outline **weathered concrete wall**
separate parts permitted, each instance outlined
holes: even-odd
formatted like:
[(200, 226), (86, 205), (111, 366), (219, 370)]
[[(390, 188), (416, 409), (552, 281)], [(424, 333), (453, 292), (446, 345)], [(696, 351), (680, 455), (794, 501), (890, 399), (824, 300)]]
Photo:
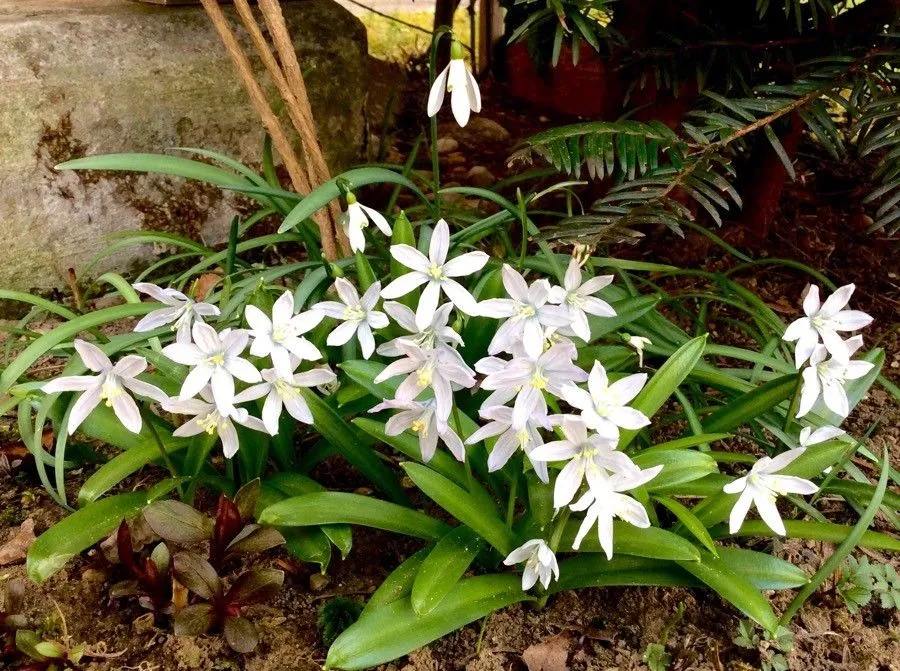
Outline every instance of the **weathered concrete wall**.
[[(161, 152), (174, 147), (199, 147), (224, 153), (250, 163), (259, 163), (264, 135), (245, 92), (203, 10), (198, 7), (164, 7), (121, 0), (0, 0), (0, 235), (4, 260), (0, 265), (0, 287), (39, 291), (61, 286), (68, 268), (82, 269), (105, 244), (104, 236), (112, 232), (140, 228), (177, 231), (214, 244), (224, 240), (237, 198), (193, 181), (120, 173), (57, 173), (51, 168), (59, 162), (87, 155), (120, 152)], [(333, 170), (345, 168), (357, 159), (363, 140), (367, 64), (365, 30), (359, 20), (330, 0), (307, 0), (285, 3), (285, 13), (304, 71), (324, 150)], [(147, 249), (118, 254), (102, 264), (104, 269), (121, 269), (154, 252)]]

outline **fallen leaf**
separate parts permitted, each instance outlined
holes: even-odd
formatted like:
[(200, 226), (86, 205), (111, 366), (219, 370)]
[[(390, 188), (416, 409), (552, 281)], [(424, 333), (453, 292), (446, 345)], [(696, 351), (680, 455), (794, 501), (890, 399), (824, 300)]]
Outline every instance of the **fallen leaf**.
[(202, 275), (195, 281), (193, 289), (194, 296), (196, 300), (201, 301), (205, 298), (210, 291), (222, 278), (221, 274), (213, 273), (207, 273)]
[(0, 566), (5, 566), (17, 563), (25, 560), (29, 548), (36, 538), (34, 532), (34, 521), (28, 517), (10, 537), (0, 549)]
[(567, 634), (562, 633), (539, 643), (531, 645), (523, 652), (522, 657), (529, 671), (568, 671), (567, 660), (572, 640)]

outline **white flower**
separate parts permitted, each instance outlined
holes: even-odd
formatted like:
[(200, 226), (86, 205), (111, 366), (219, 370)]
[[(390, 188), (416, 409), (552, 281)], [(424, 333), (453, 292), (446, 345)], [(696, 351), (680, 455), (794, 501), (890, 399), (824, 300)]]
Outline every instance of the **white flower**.
[(181, 400), (171, 399), (163, 403), (163, 408), (171, 413), (190, 415), (194, 417), (176, 429), (172, 435), (179, 437), (189, 437), (206, 432), (210, 435), (217, 434), (222, 444), (224, 455), (230, 459), (239, 449), (238, 435), (233, 423), (237, 423), (257, 431), (266, 432), (266, 427), (261, 420), (248, 414), (247, 410), (233, 407), (221, 408), (215, 403), (213, 395), (208, 386), (200, 390), (202, 400), (194, 398)]
[(643, 367), (643, 361), (644, 349), (647, 345), (651, 345), (652, 341), (648, 338), (629, 334), (623, 334), (623, 338), (626, 344), (635, 349), (639, 359), (639, 367)]
[(388, 326), (389, 320), (383, 312), (373, 310), (379, 299), (381, 287), (380, 282), (376, 282), (367, 289), (361, 298), (353, 284), (344, 278), (336, 278), (334, 286), (342, 302), (324, 301), (312, 306), (311, 311), (320, 311), (331, 317), (340, 319), (344, 322), (331, 332), (326, 341), (329, 346), (337, 346), (345, 344), (356, 335), (360, 344), (364, 358), (369, 359), (375, 350), (375, 342), (372, 329), (380, 329)]
[(640, 470), (627, 455), (616, 449), (617, 441), (608, 439), (596, 433), (588, 435), (587, 428), (578, 417), (567, 416), (562, 423), (562, 433), (566, 439), (549, 442), (534, 450), (532, 457), (546, 462), (568, 460), (556, 479), (554, 487), (554, 507), (558, 509), (568, 505), (574, 498), (586, 478), (589, 486), (601, 485), (611, 476), (617, 473), (639, 474)]
[(420, 331), (428, 327), (438, 306), (441, 291), (464, 314), (475, 315), (477, 310), (477, 303), (468, 290), (453, 278), (471, 275), (484, 267), (489, 258), (486, 253), (479, 251), (469, 252), (447, 260), (449, 248), (449, 228), (446, 222), (442, 219), (437, 222), (430, 240), (428, 257), (409, 245), (401, 244), (391, 246), (390, 250), (392, 257), (413, 271), (399, 277), (386, 286), (382, 294), (385, 299), (394, 299), (407, 294), (425, 283), (416, 311), (416, 323)]
[(134, 328), (134, 332), (143, 332), (153, 330), (167, 324), (174, 323), (172, 328), (176, 331), (176, 342), (186, 343), (191, 341), (191, 328), (195, 320), (203, 322), (203, 317), (220, 316), (220, 310), (215, 306), (208, 303), (196, 302), (177, 290), (170, 288), (163, 288), (150, 283), (137, 283), (132, 285), (136, 291), (144, 293), (168, 306), (151, 312), (142, 318)]
[(175, 362), (192, 368), (183, 383), (178, 400), (185, 400), (195, 396), (209, 383), (213, 394), (217, 406), (224, 411), (233, 406), (235, 391), (234, 377), (249, 384), (261, 381), (260, 372), (248, 361), (239, 356), (247, 346), (249, 335), (247, 331), (225, 329), (220, 335), (209, 325), (196, 321), (192, 327), (193, 343), (174, 343), (163, 348), (162, 353)]
[(400, 341), (396, 345), (406, 357), (390, 363), (373, 381), (378, 383), (399, 375), (407, 375), (406, 379), (399, 385), (396, 395), (396, 401), (409, 401), (416, 398), (427, 389), (433, 390), (436, 405), (435, 409), (439, 430), (445, 431), (453, 403), (453, 385), (464, 388), (472, 388), (475, 384), (474, 371), (468, 367), (456, 351), (448, 348), (442, 349), (425, 349), (407, 341)]
[(472, 111), (477, 113), (481, 111), (481, 98), (478, 84), (463, 60), (463, 48), (455, 39), (451, 46), (451, 61), (435, 79), (430, 90), (427, 105), (427, 113), (429, 117), (435, 116), (443, 103), (445, 92), (449, 92), (451, 96), (451, 109), (458, 124), (462, 127), (466, 126)]
[(547, 408), (544, 390), (558, 397), (563, 396), (566, 389), (576, 383), (586, 380), (588, 375), (572, 362), (576, 353), (574, 346), (567, 344), (559, 344), (552, 347), (536, 358), (518, 357), (507, 362), (502, 369), (487, 374), (481, 385), (483, 389), (498, 392), (485, 401), (483, 409), (494, 405), (502, 405), (515, 397), (514, 410), (512, 418), (514, 428), (523, 428), (528, 418), (545, 426), (547, 415)]
[(845, 431), (835, 426), (824, 426), (814, 430), (808, 426), (802, 429), (799, 435), (799, 446), (805, 449), (814, 445), (819, 444), (845, 434)]
[(646, 510), (638, 501), (622, 493), (640, 486), (652, 480), (662, 469), (662, 464), (636, 473), (619, 473), (597, 483), (589, 488), (587, 492), (570, 508), (574, 511), (588, 510), (573, 543), (573, 549), (577, 550), (593, 523), (597, 525), (599, 542), (609, 560), (613, 555), (613, 519), (617, 517), (639, 528), (646, 528), (651, 526)]
[(88, 369), (98, 374), (94, 376), (67, 376), (52, 380), (42, 386), (42, 390), (47, 394), (69, 391), (79, 391), (83, 392), (73, 406), (70, 412), (67, 427), (69, 434), (73, 433), (101, 401), (105, 401), (125, 428), (134, 433), (139, 433), (142, 426), (142, 418), (138, 407), (127, 391), (161, 402), (167, 399), (166, 393), (156, 387), (135, 378), (147, 368), (147, 361), (142, 357), (135, 355), (125, 356), (114, 365), (102, 350), (88, 342), (76, 338), (74, 345), (84, 364)]
[[(289, 415), (299, 422), (313, 424), (313, 418), (306, 402), (300, 394), (300, 389), (331, 383), (336, 380), (336, 375), (325, 366), (300, 373), (292, 373), (288, 376), (283, 376), (274, 368), (261, 371), (263, 383), (252, 386), (237, 394), (234, 399), (235, 404), (266, 397), (262, 413), (262, 420), (267, 431), (272, 435), (277, 435), (279, 426), (279, 420), (282, 410), (286, 408)], [(300, 362), (294, 359), (292, 371)]]
[(410, 429), (418, 435), (419, 445), (423, 461), (426, 463), (430, 461), (436, 452), (438, 437), (443, 442), (457, 460), (465, 461), (465, 448), (459, 435), (449, 426), (439, 427), (435, 411), (435, 399), (429, 399), (423, 402), (412, 400), (387, 400), (373, 407), (369, 412), (377, 412), (387, 409), (397, 409), (402, 410), (387, 421), (385, 425), (385, 433), (390, 436), (397, 436)]
[(546, 461), (535, 458), (534, 450), (544, 444), (538, 429), (541, 425), (529, 416), (521, 429), (513, 428), (513, 408), (499, 405), (485, 408), (480, 413), (482, 417), (491, 421), (478, 429), (466, 440), (466, 444), (473, 444), (495, 436), (499, 436), (490, 453), (488, 460), (488, 471), (493, 472), (501, 469), (518, 449), (522, 450), (530, 461), (537, 476), (545, 483), (550, 482)]
[(405, 330), (411, 335), (402, 336), (378, 346), (376, 353), (393, 358), (404, 354), (396, 344), (401, 340), (412, 343), (426, 349), (433, 348), (444, 348), (453, 349), (455, 345), (462, 345), (463, 341), (459, 334), (452, 328), (448, 326), (450, 312), (454, 306), (450, 303), (443, 304), (435, 311), (431, 321), (423, 330), (419, 328), (415, 320), (415, 313), (407, 306), (397, 302), (387, 301), (383, 306), (386, 313)]
[(547, 589), (552, 578), (559, 579), (559, 567), (555, 555), (545, 541), (541, 539), (531, 539), (511, 552), (504, 560), (505, 565), (509, 566), (525, 561), (525, 566), (522, 578), (522, 590), (526, 591), (530, 589), (540, 580), (542, 586)]
[(384, 216), (375, 210), (358, 202), (356, 196), (351, 192), (347, 192), (346, 197), (348, 208), (341, 216), (340, 223), (349, 240), (351, 248), (354, 252), (363, 252), (365, 248), (365, 239), (364, 230), (369, 224), (370, 219), (387, 237), (392, 234), (391, 228)]
[(636, 374), (627, 376), (609, 385), (605, 369), (599, 361), (595, 361), (588, 380), (588, 391), (570, 385), (565, 391), (564, 398), (570, 405), (581, 410), (581, 416), (587, 426), (597, 431), (604, 437), (618, 440), (620, 428), (636, 430), (648, 425), (650, 421), (643, 413), (626, 405), (640, 392), (646, 382), (647, 374)]
[[(826, 407), (842, 417), (846, 417), (850, 413), (849, 400), (843, 386), (846, 381), (861, 378), (873, 369), (873, 364), (866, 361), (850, 361), (842, 362), (833, 356), (826, 361), (826, 348), (822, 345), (817, 345), (809, 359), (810, 364), (802, 373), (803, 381), (797, 417), (802, 417), (812, 409), (821, 394)], [(845, 346), (850, 356), (862, 346), (862, 336), (854, 336), (846, 341)]]
[(775, 502), (778, 495), (793, 494), (809, 495), (819, 490), (813, 482), (794, 476), (776, 474), (786, 467), (803, 453), (806, 449), (801, 447), (784, 452), (774, 458), (762, 457), (753, 466), (748, 475), (729, 483), (723, 487), (724, 492), (731, 494), (741, 493), (730, 514), (729, 533), (733, 534), (738, 532), (752, 504), (754, 504), (766, 525), (779, 535), (785, 535), (786, 531)]
[(245, 309), (245, 316), (251, 328), (250, 335), (253, 339), (250, 349), (252, 355), (258, 357), (269, 356), (275, 368), (282, 377), (286, 378), (291, 376), (297, 365), (292, 365), (292, 356), (300, 360), (317, 360), (322, 356), (319, 350), (302, 335), (317, 326), (325, 314), (311, 311), (294, 316), (294, 299), (291, 291), (285, 291), (273, 305), (271, 319), (255, 306), (247, 305)]
[(824, 303), (820, 303), (819, 288), (811, 284), (803, 301), (804, 317), (797, 319), (788, 326), (783, 337), (787, 341), (797, 341), (795, 348), (795, 362), (798, 369), (810, 358), (820, 338), (825, 347), (836, 360), (846, 363), (852, 353), (847, 347), (845, 342), (837, 332), (842, 331), (852, 331), (865, 327), (872, 321), (872, 317), (863, 312), (855, 310), (843, 310), (849, 301), (855, 288), (855, 284), (848, 284), (837, 289)]
[(549, 304), (551, 286), (546, 279), (538, 279), (529, 286), (521, 274), (505, 263), (502, 268), (502, 278), (504, 286), (510, 298), (487, 299), (478, 304), (478, 311), (481, 316), (506, 320), (501, 324), (488, 347), (488, 353), (492, 355), (505, 351), (510, 352), (515, 344), (521, 342), (529, 356), (536, 357), (543, 351), (545, 339), (544, 327), (562, 327), (571, 325), (571, 318), (566, 308)]
[(563, 286), (555, 286), (551, 288), (549, 299), (552, 303), (560, 304), (568, 314), (571, 330), (580, 338), (586, 342), (590, 340), (590, 329), (587, 314), (604, 317), (612, 317), (616, 315), (614, 309), (605, 301), (592, 295), (612, 283), (613, 275), (593, 277), (582, 283), (581, 268), (575, 258), (571, 259), (564, 277)]

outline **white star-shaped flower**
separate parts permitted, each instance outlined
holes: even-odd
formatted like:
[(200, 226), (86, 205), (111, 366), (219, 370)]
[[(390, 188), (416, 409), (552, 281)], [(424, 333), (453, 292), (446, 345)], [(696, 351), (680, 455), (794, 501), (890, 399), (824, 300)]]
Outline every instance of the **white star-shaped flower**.
[[(234, 403), (241, 403), (266, 397), (262, 413), (262, 420), (267, 431), (273, 436), (278, 433), (279, 421), (282, 412), (285, 408), (289, 415), (298, 421), (307, 424), (313, 424), (313, 418), (307, 403), (300, 394), (300, 389), (332, 383), (336, 380), (336, 375), (326, 366), (299, 373), (292, 373), (288, 376), (282, 376), (275, 368), (261, 371), (263, 383), (252, 386), (237, 394), (234, 399)], [(300, 362), (295, 358), (292, 363), (294, 369)]]
[(270, 356), (275, 369), (286, 379), (291, 376), (297, 365), (292, 365), (292, 357), (302, 360), (316, 360), (321, 358), (321, 351), (301, 335), (316, 327), (325, 315), (321, 312), (311, 311), (294, 316), (294, 299), (291, 291), (285, 291), (273, 305), (271, 318), (254, 305), (246, 305), (245, 316), (251, 328), (250, 335), (253, 339), (250, 349), (251, 355), (258, 357)]
[(373, 283), (361, 297), (352, 283), (344, 278), (337, 278), (334, 285), (341, 302), (333, 301), (324, 301), (312, 306), (311, 311), (320, 311), (326, 315), (344, 321), (331, 332), (326, 341), (329, 346), (341, 346), (356, 336), (360, 344), (364, 358), (369, 359), (375, 350), (375, 342), (372, 330), (384, 328), (390, 323), (384, 312), (373, 310), (379, 299), (381, 288), (380, 282)]
[(216, 404), (210, 387), (205, 387), (199, 391), (201, 399), (191, 398), (182, 400), (171, 399), (163, 403), (163, 409), (176, 414), (194, 415), (191, 419), (176, 429), (172, 434), (177, 437), (188, 437), (205, 433), (219, 436), (225, 457), (231, 459), (239, 450), (239, 441), (234, 422), (257, 431), (266, 432), (266, 427), (260, 419), (249, 415), (246, 409), (233, 407), (221, 408)]
[(430, 240), (428, 257), (409, 245), (401, 244), (391, 246), (390, 250), (392, 257), (413, 271), (399, 277), (386, 286), (382, 294), (385, 299), (395, 299), (407, 294), (425, 284), (416, 311), (416, 324), (420, 330), (427, 329), (438, 306), (441, 292), (462, 312), (469, 315), (476, 315), (477, 303), (467, 289), (454, 279), (472, 274), (482, 269), (490, 258), (486, 253), (479, 251), (468, 252), (447, 261), (449, 249), (449, 228), (446, 222), (442, 219), (437, 222)]
[[(797, 416), (801, 417), (809, 413), (821, 395), (826, 407), (842, 417), (846, 417), (850, 413), (849, 400), (843, 385), (848, 381), (861, 378), (872, 370), (875, 364), (865, 361), (842, 361), (833, 356), (826, 360), (827, 352), (824, 345), (816, 345), (809, 359), (809, 366), (802, 371), (803, 382)], [(863, 344), (862, 336), (854, 336), (846, 341), (845, 346), (849, 355), (854, 354)]]
[(360, 203), (352, 192), (347, 192), (346, 197), (348, 208), (341, 216), (340, 223), (349, 240), (351, 248), (354, 252), (364, 252), (366, 243), (364, 229), (368, 227), (370, 221), (376, 225), (386, 236), (390, 236), (392, 232), (391, 228), (384, 216), (377, 211)]
[(543, 539), (532, 539), (512, 551), (504, 560), (504, 565), (511, 566), (518, 563), (525, 562), (525, 566), (522, 578), (522, 590), (526, 591), (532, 588), (539, 580), (542, 586), (547, 589), (552, 578), (559, 579), (559, 567), (554, 553)]
[[(538, 429), (541, 425), (530, 417), (526, 419), (525, 425), (519, 429), (513, 428), (513, 407), (499, 405), (485, 408), (479, 412), (482, 418), (492, 420), (478, 429), (466, 440), (466, 444), (474, 444), (495, 436), (499, 436), (490, 452), (488, 459), (488, 471), (494, 472), (503, 468), (515, 452), (520, 449), (525, 453), (540, 480), (545, 483), (550, 482), (546, 460), (537, 459), (534, 455), (535, 450), (545, 443)], [(560, 415), (547, 417), (550, 425), (558, 423)]]
[(203, 317), (220, 316), (220, 309), (208, 303), (194, 301), (181, 292), (171, 288), (163, 288), (150, 283), (135, 283), (132, 288), (166, 305), (167, 307), (155, 310), (144, 316), (134, 328), (134, 332), (141, 332), (150, 331), (167, 324), (173, 324), (173, 328), (176, 332), (176, 342), (187, 343), (191, 341), (191, 328), (195, 321), (203, 321)]
[(648, 425), (650, 421), (643, 413), (626, 405), (635, 398), (647, 381), (647, 375), (642, 373), (627, 376), (609, 385), (605, 369), (599, 361), (595, 362), (589, 377), (587, 391), (573, 385), (566, 388), (564, 398), (569, 404), (581, 411), (581, 417), (587, 426), (595, 430), (606, 438), (618, 440), (620, 428), (636, 430)]
[(846, 363), (852, 353), (848, 349), (845, 342), (837, 332), (842, 331), (853, 331), (864, 327), (871, 323), (872, 317), (863, 312), (855, 310), (844, 310), (854, 291), (856, 285), (848, 284), (837, 289), (824, 303), (820, 303), (819, 288), (815, 285), (810, 285), (803, 301), (803, 309), (805, 316), (792, 322), (786, 330), (783, 339), (787, 341), (797, 341), (795, 348), (795, 363), (798, 369), (810, 358), (820, 338), (826, 348), (836, 360)]
[(613, 275), (597, 276), (582, 282), (581, 267), (573, 257), (570, 261), (564, 277), (563, 286), (555, 286), (551, 288), (548, 301), (561, 305), (568, 315), (570, 322), (568, 326), (574, 334), (586, 342), (590, 341), (590, 327), (587, 314), (603, 317), (611, 317), (616, 316), (615, 310), (605, 301), (592, 295), (610, 284), (613, 280)]
[(140, 410), (128, 391), (161, 402), (169, 398), (162, 390), (137, 378), (147, 367), (147, 360), (137, 355), (125, 356), (114, 365), (105, 353), (93, 344), (76, 338), (74, 345), (85, 366), (98, 375), (67, 376), (54, 379), (43, 385), (42, 390), (47, 394), (71, 391), (83, 392), (73, 406), (69, 414), (67, 429), (70, 434), (74, 432), (102, 400), (111, 408), (118, 419), (130, 432), (139, 433), (142, 426)]
[(818, 488), (814, 483), (798, 477), (778, 474), (805, 451), (803, 447), (790, 450), (772, 458), (766, 456), (759, 459), (753, 466), (749, 474), (724, 486), (723, 491), (730, 494), (741, 493), (730, 514), (729, 532), (733, 534), (738, 532), (752, 504), (754, 504), (766, 525), (779, 535), (785, 535), (786, 531), (775, 502), (778, 495), (793, 494), (809, 495), (816, 492)]
[(458, 124), (463, 128), (468, 123), (471, 112), (481, 112), (481, 98), (478, 84), (463, 59), (463, 49), (461, 44), (454, 40), (451, 46), (451, 59), (449, 63), (435, 79), (430, 90), (427, 105), (427, 113), (429, 117), (435, 116), (443, 104), (445, 92), (449, 92), (451, 96), (451, 109)]
[(402, 356), (402, 352), (396, 343), (401, 340), (412, 343), (426, 349), (435, 348), (445, 348), (452, 349), (463, 344), (462, 338), (454, 329), (448, 326), (449, 316), (453, 307), (451, 303), (443, 304), (435, 311), (431, 321), (423, 330), (419, 328), (415, 320), (415, 313), (407, 306), (397, 302), (387, 301), (383, 306), (385, 312), (400, 326), (410, 334), (405, 335), (378, 346), (377, 353), (384, 356), (393, 357)]
[(390, 436), (397, 436), (408, 430), (412, 430), (418, 437), (423, 462), (427, 463), (434, 457), (439, 437), (455, 458), (461, 462), (465, 460), (465, 448), (459, 435), (448, 425), (440, 428), (436, 414), (436, 407), (434, 399), (422, 400), (386, 400), (372, 408), (369, 412), (377, 412), (388, 409), (401, 410), (385, 423), (385, 433)]

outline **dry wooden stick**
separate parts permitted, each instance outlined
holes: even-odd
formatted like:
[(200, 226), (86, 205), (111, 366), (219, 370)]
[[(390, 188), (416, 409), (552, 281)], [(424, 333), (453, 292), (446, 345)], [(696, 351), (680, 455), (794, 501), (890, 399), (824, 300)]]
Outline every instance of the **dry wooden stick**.
[[(299, 194), (306, 195), (311, 191), (312, 183), (308, 174), (304, 171), (288, 137), (270, 106), (260, 85), (256, 78), (249, 60), (229, 25), (217, 0), (200, 0), (210, 18), (247, 90), (255, 110), (259, 116), (287, 170), (294, 188)], [(333, 261), (339, 257), (335, 238), (335, 227), (331, 217), (324, 212), (313, 215), (319, 229), (322, 242), (322, 252), (326, 260)]]
[[(278, 0), (258, 0), (258, 4), (274, 42), (279, 59), (292, 95), (288, 96), (296, 102), (296, 110), (300, 123), (294, 122), (303, 144), (307, 160), (311, 168), (312, 182), (321, 184), (330, 179), (330, 172), (322, 152), (315, 123), (298, 59)], [(337, 201), (333, 200), (329, 204), (329, 213), (335, 228), (335, 234), (345, 254), (350, 254), (349, 241), (337, 225), (340, 215), (340, 208)]]

